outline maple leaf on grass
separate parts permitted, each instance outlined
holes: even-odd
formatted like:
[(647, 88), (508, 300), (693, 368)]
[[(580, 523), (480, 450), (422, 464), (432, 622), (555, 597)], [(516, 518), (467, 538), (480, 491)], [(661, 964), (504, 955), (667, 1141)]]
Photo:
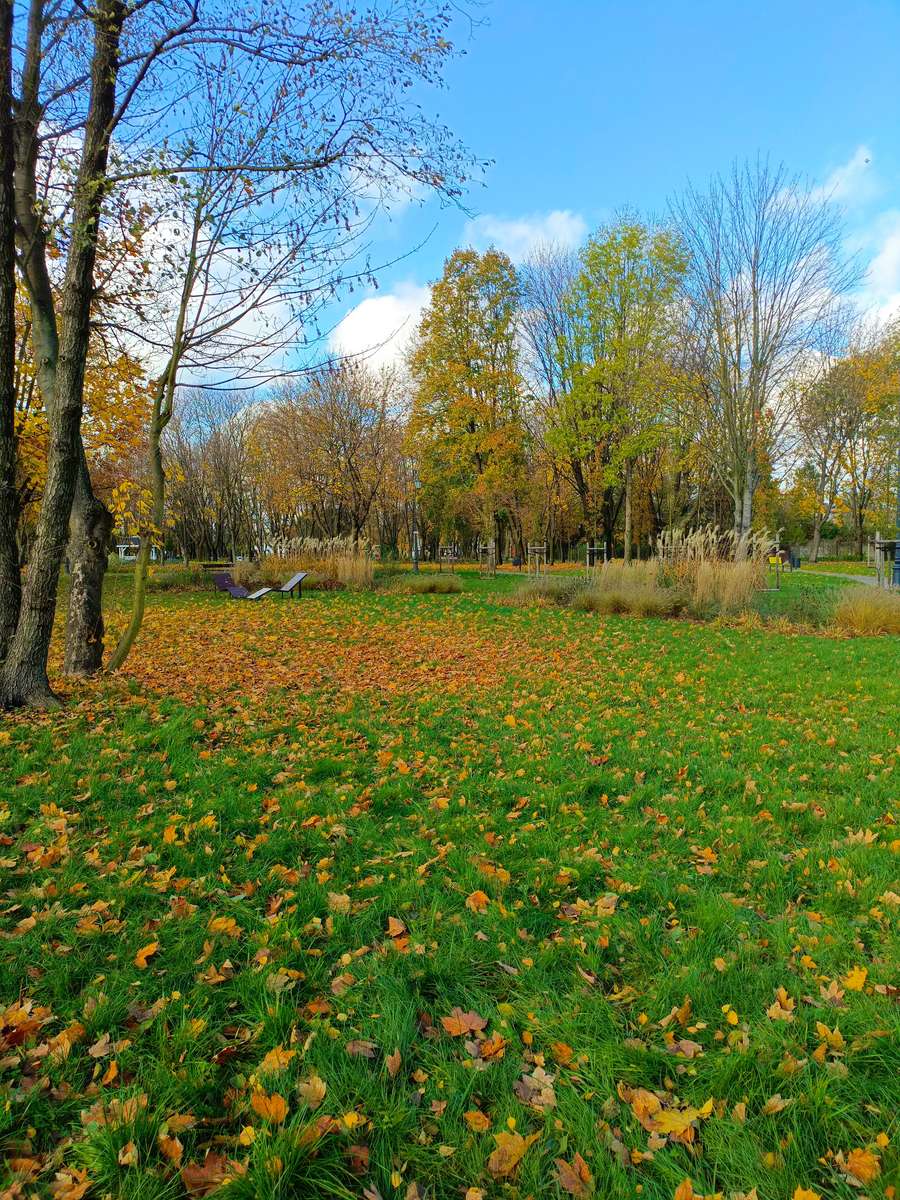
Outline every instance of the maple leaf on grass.
[(441, 1022), (447, 1033), (454, 1037), (463, 1036), (470, 1033), (477, 1033), (483, 1031), (487, 1025), (487, 1020), (474, 1011), (465, 1012), (457, 1006), (453, 1008), (450, 1015), (441, 1018)]
[(152, 941), (138, 950), (135, 956), (134, 965), (142, 970), (147, 968), (148, 964), (148, 959), (153, 956), (158, 952), (160, 944), (158, 941)]
[(208, 1151), (202, 1163), (195, 1162), (186, 1164), (181, 1170), (180, 1175), (183, 1184), (190, 1197), (205, 1197), (233, 1178), (246, 1173), (246, 1167), (236, 1161), (227, 1159), (224, 1155)]
[(286, 1119), (288, 1108), (284, 1097), (277, 1093), (269, 1095), (259, 1089), (251, 1097), (251, 1106), (255, 1112), (267, 1122), (275, 1124), (280, 1124)]
[(517, 1132), (503, 1131), (494, 1135), (496, 1143), (496, 1148), (489, 1157), (487, 1165), (488, 1170), (493, 1177), (498, 1179), (506, 1178), (513, 1173), (530, 1146), (539, 1137), (537, 1133), (524, 1137)]
[(557, 1171), (557, 1182), (564, 1191), (581, 1200), (592, 1195), (594, 1188), (594, 1181), (587, 1164), (580, 1153), (576, 1152), (573, 1161), (569, 1163), (560, 1158), (554, 1160)]

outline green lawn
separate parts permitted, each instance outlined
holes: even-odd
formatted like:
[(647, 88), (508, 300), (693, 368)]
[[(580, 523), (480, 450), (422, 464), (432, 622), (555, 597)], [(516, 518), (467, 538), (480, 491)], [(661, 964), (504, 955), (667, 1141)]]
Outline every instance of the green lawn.
[(900, 1010), (897, 1003), (900, 734), (900, 647), (890, 639), (844, 639), (510, 606), (517, 578), (466, 576), (462, 596), (314, 593), (297, 602), (239, 605), (214, 595), (155, 595), (130, 675), (76, 689), (63, 715), (10, 717), (0, 735), (0, 985), (0, 1134), (10, 1195), (158, 1200), (204, 1194), (225, 1177), (223, 1197), (516, 1198), (591, 1194), (652, 1200), (753, 1193), (761, 1199), (892, 1197), (900, 1160)]

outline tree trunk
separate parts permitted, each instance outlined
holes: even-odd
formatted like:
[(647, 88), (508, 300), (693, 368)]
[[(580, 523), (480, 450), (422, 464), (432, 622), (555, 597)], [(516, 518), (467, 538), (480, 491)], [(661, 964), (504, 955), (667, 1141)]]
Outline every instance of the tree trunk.
[[(31, 297), (38, 376), (50, 424), (46, 485), (17, 625), (0, 677), (0, 704), (44, 706), (58, 704), (48, 682), (47, 665), (60, 569), (68, 537), (68, 526), (79, 469), (84, 375), (89, 339), (94, 267), (119, 63), (119, 43), (126, 10), (120, 0), (104, 0), (94, 17), (94, 41), (91, 65), (91, 93), (73, 205), (72, 236), (63, 284), (57, 357), (55, 312), (47, 269), (43, 231), (36, 227), (34, 204), (39, 113), (33, 108), (24, 121), (16, 168), (16, 204), (18, 224), (24, 227), (24, 272)], [(32, 68), (38, 74), (43, 14), (41, 3), (33, 3), (28, 52), (36, 55)]]
[(114, 671), (120, 668), (127, 658), (141, 628), (146, 602), (146, 587), (150, 560), (155, 535), (159, 537), (161, 545), (164, 516), (164, 499), (165, 479), (161, 451), (161, 438), (164, 427), (161, 415), (164, 381), (157, 392), (149, 434), (148, 457), (152, 498), (151, 517), (151, 528), (144, 530), (141, 535), (141, 543), (134, 569), (132, 610), (128, 626), (122, 634), (108, 664), (108, 671)]
[(814, 525), (811, 551), (810, 554), (810, 562), (814, 564), (817, 562), (821, 539), (821, 529), (822, 521), (821, 516), (817, 514)]
[(629, 565), (632, 555), (632, 501), (633, 479), (633, 462), (629, 459), (626, 464), (625, 471), (624, 523), (624, 562)]
[(70, 526), (70, 535), (68, 555), (70, 566), (70, 592), (67, 618), (64, 669), (68, 675), (83, 676), (95, 673), (102, 666), (104, 626), (102, 611), (103, 583), (108, 561), (113, 519), (107, 507), (93, 493), (83, 449)]
[(21, 582), (17, 541), (18, 519), (18, 495), (16, 485), (15, 390), (16, 335), (15, 328), (15, 278), (14, 211), (11, 72), (13, 19), (13, 0), (0, 0), (0, 664), (4, 659), (19, 618), (21, 594)]

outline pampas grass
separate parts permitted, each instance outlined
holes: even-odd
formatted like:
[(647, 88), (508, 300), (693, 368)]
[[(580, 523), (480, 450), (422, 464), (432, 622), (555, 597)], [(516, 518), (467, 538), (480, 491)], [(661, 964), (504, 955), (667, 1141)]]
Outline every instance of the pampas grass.
[(282, 539), (276, 544), (274, 553), (263, 558), (257, 563), (237, 563), (233, 571), (234, 579), (246, 586), (251, 582), (259, 586), (273, 586), (281, 583), (299, 570), (307, 570), (311, 576), (306, 586), (332, 587), (339, 586), (354, 590), (371, 587), (374, 579), (374, 563), (366, 545), (347, 538), (320, 539), (312, 538), (293, 539)]

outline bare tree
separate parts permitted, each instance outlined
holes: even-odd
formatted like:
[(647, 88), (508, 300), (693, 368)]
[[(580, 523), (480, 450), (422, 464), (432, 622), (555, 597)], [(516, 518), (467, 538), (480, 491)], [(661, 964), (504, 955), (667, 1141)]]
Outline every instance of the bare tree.
[(284, 370), (284, 356), (314, 337), (316, 315), (339, 288), (372, 274), (365, 257), (365, 234), (380, 207), (405, 190), (424, 188), (452, 200), (459, 195), (471, 162), (453, 137), (406, 98), (412, 84), (436, 82), (451, 46), (445, 35), (450, 16), (445, 7), (424, 5), (412, 21), (403, 4), (384, 15), (378, 6), (351, 12), (338, 11), (326, 0), (311, 0), (303, 6), (266, 3), (263, 45), (238, 38), (213, 48), (199, 44), (193, 56), (190, 125), (165, 148), (164, 206), (172, 212), (160, 297), (175, 293), (178, 302), (132, 329), (164, 362), (155, 387), (149, 431), (149, 479), (153, 500), (135, 569), (132, 618), (108, 664), (114, 670), (124, 662), (141, 625), (151, 547), (161, 543), (165, 509), (165, 475), (161, 447), (163, 433), (172, 418), (178, 383), (213, 373), (221, 386), (257, 385)]
[(733, 504), (735, 535), (742, 540), (750, 530), (766, 420), (769, 432), (783, 419), (786, 384), (829, 332), (835, 307), (858, 279), (857, 266), (843, 254), (841, 224), (826, 195), (779, 167), (760, 161), (735, 167), (727, 178), (717, 177), (704, 193), (691, 187), (672, 203), (672, 211), (692, 261), (685, 296), (694, 348), (698, 398), (717, 433), (717, 447), (710, 464), (726, 487)]

